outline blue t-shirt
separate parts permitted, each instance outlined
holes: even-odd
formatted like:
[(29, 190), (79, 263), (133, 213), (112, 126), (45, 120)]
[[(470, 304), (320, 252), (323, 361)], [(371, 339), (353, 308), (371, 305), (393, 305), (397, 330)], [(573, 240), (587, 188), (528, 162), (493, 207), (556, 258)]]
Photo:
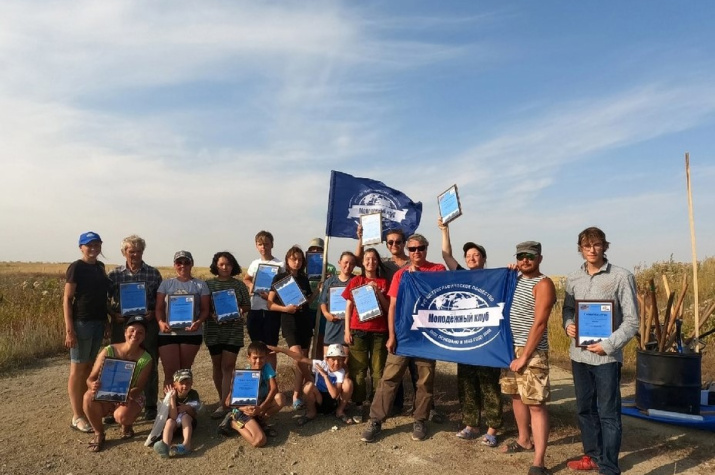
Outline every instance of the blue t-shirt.
[[(267, 396), (270, 389), (269, 384), (269, 380), (276, 377), (276, 374), (271, 364), (266, 363), (261, 370), (260, 376), (259, 391), (258, 397), (259, 403), (263, 401)], [(251, 369), (249, 365), (246, 369)]]

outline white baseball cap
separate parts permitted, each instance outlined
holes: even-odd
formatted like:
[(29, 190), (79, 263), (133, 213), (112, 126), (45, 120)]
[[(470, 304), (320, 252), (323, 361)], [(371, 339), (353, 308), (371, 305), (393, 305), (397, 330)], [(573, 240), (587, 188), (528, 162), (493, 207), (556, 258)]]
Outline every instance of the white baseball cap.
[(346, 357), (346, 356), (343, 345), (339, 344), (331, 344), (328, 349), (327, 354), (326, 352), (326, 357)]

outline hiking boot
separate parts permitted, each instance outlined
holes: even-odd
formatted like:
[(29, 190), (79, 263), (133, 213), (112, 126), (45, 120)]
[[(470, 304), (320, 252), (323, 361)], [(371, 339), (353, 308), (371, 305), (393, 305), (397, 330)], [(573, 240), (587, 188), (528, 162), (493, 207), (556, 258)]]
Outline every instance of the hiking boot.
[(361, 440), (365, 442), (370, 442), (374, 441), (375, 437), (381, 432), (381, 423), (375, 420), (371, 419), (368, 424), (367, 428), (363, 432), (361, 436)]
[(581, 471), (594, 471), (599, 469), (598, 465), (594, 459), (589, 456), (585, 455), (579, 459), (570, 461), (567, 462), (567, 467), (572, 470)]
[(421, 441), (425, 439), (427, 435), (426, 425), (424, 421), (415, 421), (413, 425), (412, 440)]

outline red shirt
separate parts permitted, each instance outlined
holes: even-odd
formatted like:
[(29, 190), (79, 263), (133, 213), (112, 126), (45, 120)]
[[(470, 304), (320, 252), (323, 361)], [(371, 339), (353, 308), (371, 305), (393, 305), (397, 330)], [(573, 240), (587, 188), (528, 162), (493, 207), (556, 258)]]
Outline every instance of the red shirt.
[(381, 293), (386, 296), (387, 288), (387, 282), (385, 278), (377, 278), (373, 279), (362, 276), (354, 276), (348, 283), (342, 295), (347, 300), (353, 302), (352, 312), (350, 318), (350, 329), (371, 332), (384, 333), (388, 333), (387, 320), (387, 309), (382, 308), (383, 315), (364, 322), (360, 322), (357, 311), (352, 296), (352, 290), (357, 287), (368, 284), (371, 282), (376, 282)]
[[(389, 298), (390, 297), (396, 298), (398, 293), (399, 286), (402, 276), (406, 270), (409, 272), (410, 265), (404, 267), (397, 271), (393, 277), (388, 294)], [(425, 262), (423, 265), (417, 268), (417, 272), (425, 272), (446, 271), (446, 267), (444, 265), (430, 262)]]

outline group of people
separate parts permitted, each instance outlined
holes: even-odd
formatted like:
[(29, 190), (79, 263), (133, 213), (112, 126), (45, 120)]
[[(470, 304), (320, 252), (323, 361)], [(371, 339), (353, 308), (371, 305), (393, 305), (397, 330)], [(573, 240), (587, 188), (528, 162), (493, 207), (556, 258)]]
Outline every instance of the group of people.
[[(219, 405), (211, 416), (222, 421), (219, 427), (223, 432), (238, 431), (252, 446), (263, 446), (273, 430), (266, 421), (289, 402), (276, 388), (277, 353), (283, 353), (293, 360), (292, 407), (306, 411), (297, 424), (304, 425), (321, 413), (332, 413), (347, 425), (369, 418), (360, 439), (370, 443), (379, 436), (384, 420), (403, 403), (402, 379), (409, 369), (414, 393), (412, 440), (427, 438), (427, 422), (434, 413), (435, 360), (397, 355), (395, 327), (400, 282), (405, 272), (478, 271), (486, 266), (487, 252), (483, 246), (469, 241), (463, 247), (466, 270), (453, 256), (448, 226), (440, 221), (444, 265), (426, 260), (429, 243), (420, 233), (408, 236), (400, 229), (387, 230), (385, 242), (390, 256), (382, 257), (376, 248), (362, 248), (360, 227), (356, 252), (342, 252), (337, 269), (328, 265), (329, 277), (320, 284), (310, 281), (306, 273), (306, 255), (298, 245), (290, 248), (282, 261), (273, 256), (273, 235), (263, 230), (254, 237), (259, 257), (250, 264), (242, 281), (235, 278), (242, 270), (230, 252), (217, 252), (209, 269), (216, 277), (205, 282), (192, 276), (193, 256), (185, 250), (174, 254), (175, 278), (163, 280), (157, 270), (143, 262), (144, 240), (135, 235), (125, 238), (120, 246), (127, 263), (106, 274), (99, 258), (102, 242), (97, 233), (82, 233), (79, 242), (82, 258), (68, 267), (64, 301), (66, 346), (70, 348), (71, 362), (68, 390), (73, 413), (72, 428), (95, 434), (89, 449), (100, 450), (104, 439), (103, 416), (111, 416), (120, 426), (121, 438), (133, 437), (132, 423), (144, 408), (146, 420), (155, 418), (158, 398), (158, 358), (163, 363), (165, 392), (175, 398), (165, 432), (154, 448), (161, 456), (190, 452), (190, 432), (196, 421), (197, 394), (190, 398), (193, 362), (203, 340), (210, 352)], [(635, 278), (629, 271), (612, 265), (605, 256), (609, 245), (602, 230), (591, 226), (578, 234), (577, 245), (585, 263), (567, 278), (562, 327), (572, 340), (570, 352), (584, 455), (567, 463), (572, 470), (593, 470), (617, 475), (622, 428), (620, 418), (620, 372), (623, 347), (638, 330)], [(549, 432), (548, 402), (550, 397), (547, 321), (557, 297), (553, 282), (539, 270), (543, 259), (541, 243), (528, 241), (516, 245), (516, 262), (508, 265), (519, 272), (510, 315), (515, 357), (507, 369), (458, 363), (457, 375), (463, 427), (455, 436), (496, 448), (502, 422), (503, 396), (510, 398), (518, 430), (518, 437), (501, 445), (504, 453), (534, 451), (530, 475), (550, 473), (544, 464)], [(231, 379), (244, 338), (242, 319), (218, 324), (211, 306), (210, 293), (234, 288), (252, 344), (247, 349), (249, 366), (262, 374), (258, 406), (232, 408), (230, 402)], [(613, 300), (615, 330), (609, 338), (582, 348), (575, 345), (575, 313), (579, 300)], [(107, 356), (138, 361), (126, 404), (93, 401), (102, 360)], [(273, 264), (281, 268), (273, 283), (292, 275), (306, 298), (305, 305), (284, 305), (275, 289), (252, 292), (259, 264)], [(148, 314), (124, 319), (119, 312), (119, 283), (146, 282)], [(194, 321), (181, 330), (167, 325), (166, 297), (177, 294), (195, 295)], [(351, 290), (364, 285), (373, 286), (382, 315), (368, 320), (359, 319)], [(311, 307), (322, 312), (320, 337), (326, 359), (308, 359), (316, 315)], [(330, 313), (330, 288), (340, 287), (346, 303), (345, 315)], [(174, 432), (183, 432), (184, 441), (169, 450)], [(316, 237), (307, 251), (323, 251), (323, 241)], [(112, 344), (99, 351), (105, 331), (111, 335)], [(346, 413), (349, 400), (359, 408), (352, 418)], [(278, 347), (280, 333), (288, 347)], [(112, 322), (106, 328), (107, 312)]]

